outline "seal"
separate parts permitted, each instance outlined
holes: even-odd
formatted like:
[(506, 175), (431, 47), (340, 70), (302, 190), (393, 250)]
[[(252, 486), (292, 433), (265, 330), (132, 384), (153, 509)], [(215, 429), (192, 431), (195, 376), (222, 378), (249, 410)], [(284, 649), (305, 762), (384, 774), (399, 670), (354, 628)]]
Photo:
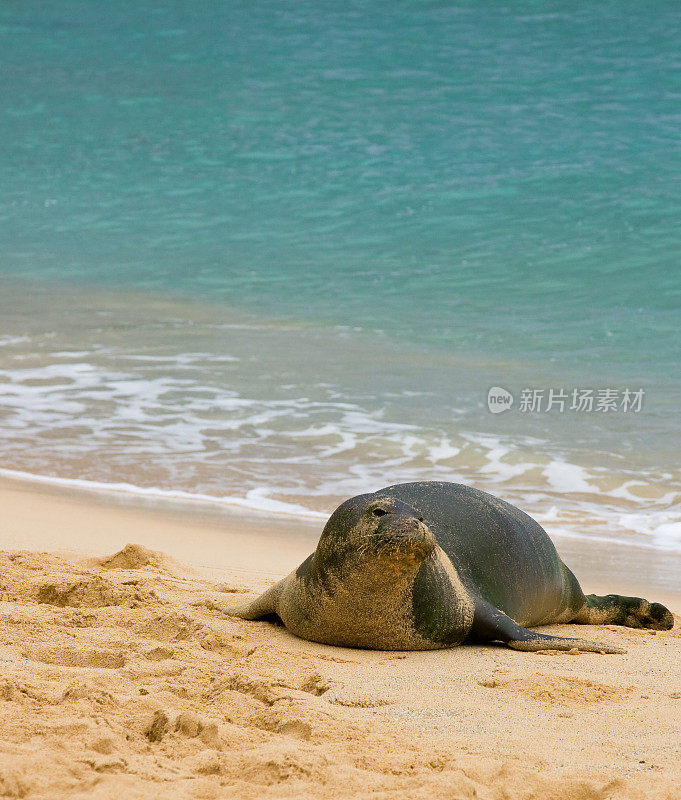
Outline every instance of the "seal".
[(427, 481), (394, 485), (347, 500), (334, 511), (324, 528), (316, 549), (295, 571), (252, 602), (227, 610), (227, 614), (245, 619), (279, 619), (292, 633), (304, 639), (332, 645), (383, 650), (422, 650), (452, 647), (467, 642), (500, 642), (517, 650), (577, 650), (589, 652), (620, 653), (624, 650), (605, 644), (538, 633), (527, 628), (555, 623), (612, 624), (659, 630), (671, 629), (675, 619), (666, 607), (637, 597), (584, 595), (575, 576), (562, 561), (548, 535), (536, 521), (515, 506), (469, 486), (444, 482)]

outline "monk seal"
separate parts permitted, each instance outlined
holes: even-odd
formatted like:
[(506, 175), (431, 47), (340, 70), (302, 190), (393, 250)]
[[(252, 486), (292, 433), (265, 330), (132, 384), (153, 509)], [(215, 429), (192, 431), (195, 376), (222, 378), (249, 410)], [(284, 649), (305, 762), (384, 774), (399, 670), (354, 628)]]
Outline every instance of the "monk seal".
[(517, 650), (571, 650), (618, 653), (625, 651), (605, 644), (536, 633), (527, 628), (553, 623), (614, 624), (667, 631), (675, 624), (671, 612), (660, 604), (633, 597), (584, 595), (572, 571), (563, 563), (547, 533), (534, 519), (510, 504), (478, 489), (454, 483), (426, 481), (394, 485), (346, 500), (333, 512), (322, 532), (316, 550), (296, 570), (252, 602), (226, 610), (228, 614), (249, 620), (278, 617), (291, 632), (302, 638), (331, 645), (384, 650), (420, 650), (446, 648), (466, 642), (500, 642)]

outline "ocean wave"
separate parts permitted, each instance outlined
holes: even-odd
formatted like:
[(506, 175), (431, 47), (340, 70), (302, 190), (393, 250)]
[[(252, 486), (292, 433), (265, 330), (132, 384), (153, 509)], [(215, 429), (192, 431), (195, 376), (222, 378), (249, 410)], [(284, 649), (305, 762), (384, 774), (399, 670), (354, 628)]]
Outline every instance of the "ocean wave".
[(218, 507), (324, 519), (342, 499), (393, 483), (436, 479), (470, 484), (508, 500), (545, 523), (551, 532), (567, 536), (579, 535), (661, 549), (681, 549), (681, 494), (675, 490), (679, 476), (668, 471), (638, 471), (578, 462), (564, 449), (558, 451), (546, 438), (494, 435), (469, 429), (454, 412), (447, 423), (427, 410), (405, 415), (403, 406), (430, 394), (423, 392), (362, 396), (334, 382), (277, 380), (276, 368), (288, 377), (289, 365), (248, 372), (244, 346), (237, 353), (202, 350), (135, 352), (134, 346), (65, 347), (53, 338), (6, 337), (0, 372), (0, 475), (123, 497), (143, 498), (160, 503), (203, 503)]

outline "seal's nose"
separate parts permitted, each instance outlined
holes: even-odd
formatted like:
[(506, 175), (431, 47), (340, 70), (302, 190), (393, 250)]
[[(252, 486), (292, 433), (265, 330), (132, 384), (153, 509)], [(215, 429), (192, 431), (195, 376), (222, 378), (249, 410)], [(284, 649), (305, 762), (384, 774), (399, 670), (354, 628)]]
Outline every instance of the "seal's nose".
[(370, 506), (369, 513), (375, 518), (372, 538), (379, 548), (385, 548), (389, 551), (398, 551), (423, 557), (428, 555), (436, 546), (436, 540), (420, 512), (407, 504), (388, 498), (381, 497)]
[(387, 538), (391, 539), (391, 544), (399, 549), (417, 554), (426, 555), (434, 549), (436, 542), (433, 534), (420, 516), (410, 515), (394, 526)]

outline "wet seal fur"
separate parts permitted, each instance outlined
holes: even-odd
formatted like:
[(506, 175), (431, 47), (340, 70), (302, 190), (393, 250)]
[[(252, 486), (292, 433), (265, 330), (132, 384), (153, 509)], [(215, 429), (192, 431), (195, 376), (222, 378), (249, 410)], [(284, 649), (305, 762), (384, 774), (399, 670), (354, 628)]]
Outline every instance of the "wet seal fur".
[(584, 595), (575, 576), (561, 560), (546, 532), (535, 520), (512, 505), (482, 491), (459, 484), (429, 481), (395, 485), (347, 500), (334, 511), (323, 530), (317, 548), (295, 571), (252, 602), (228, 610), (228, 614), (250, 620), (278, 617), (289, 630), (301, 638), (332, 645), (385, 650), (423, 650), (450, 647), (466, 642), (501, 642), (516, 650), (577, 650), (591, 652), (620, 653), (625, 651), (607, 644), (540, 634), (527, 628), (554, 623), (617, 624), (636, 628), (671, 629), (675, 619), (666, 607), (637, 597)]

